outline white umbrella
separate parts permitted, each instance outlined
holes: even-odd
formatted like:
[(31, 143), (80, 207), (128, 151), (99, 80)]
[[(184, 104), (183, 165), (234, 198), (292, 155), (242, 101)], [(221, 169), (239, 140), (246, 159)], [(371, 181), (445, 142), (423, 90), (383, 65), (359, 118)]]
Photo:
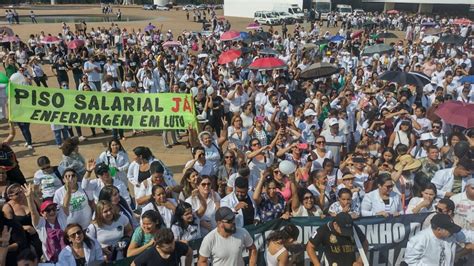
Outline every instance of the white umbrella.
[(436, 43), (439, 39), (441, 37), (435, 36), (427, 36), (423, 38), (422, 41), (423, 42), (425, 42), (429, 44)]

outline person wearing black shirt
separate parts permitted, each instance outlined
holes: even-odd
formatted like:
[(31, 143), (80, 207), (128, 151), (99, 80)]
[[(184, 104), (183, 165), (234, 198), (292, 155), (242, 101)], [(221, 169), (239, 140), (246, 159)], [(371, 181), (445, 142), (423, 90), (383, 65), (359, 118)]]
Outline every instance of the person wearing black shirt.
[(357, 236), (364, 248), (365, 252), (367, 252), (368, 246), (365, 236), (358, 226), (353, 224), (353, 218), (347, 213), (341, 212), (336, 216), (334, 221), (328, 223), (318, 228), (314, 235), (310, 238), (306, 248), (308, 254), (313, 265), (317, 266), (321, 265), (320, 261), (316, 255), (316, 250), (321, 249), (323, 250), (325, 259), (329, 264), (325, 263), (325, 265), (350, 265), (363, 265), (362, 258), (355, 255), (358, 248), (355, 240), (354, 231), (357, 231)]
[(189, 246), (182, 242), (176, 241), (174, 240), (174, 236), (171, 230), (167, 228), (163, 228), (158, 230), (154, 240), (155, 244), (154, 248), (149, 248), (142, 253), (132, 262), (131, 266), (150, 266), (154, 265), (167, 266), (172, 266), (181, 265), (181, 257), (186, 255), (185, 264), (186, 266), (190, 266), (192, 262), (193, 251)]
[(63, 57), (60, 57), (57, 63), (54, 63), (51, 68), (52, 72), (57, 76), (58, 83), (61, 87), (63, 83), (65, 83), (69, 84), (69, 79), (67, 71), (69, 70), (69, 68), (65, 61)]
[(226, 196), (221, 201), (221, 207), (225, 206), (236, 212), (236, 226), (241, 227), (254, 224), (256, 216), (256, 210), (255, 205), (248, 193), (249, 186), (248, 179), (244, 177), (240, 176), (235, 179), (234, 187), (234, 191)]
[(72, 69), (73, 76), (76, 87), (76, 90), (78, 90), (79, 86), (80, 82), (81, 84), (81, 79), (84, 74), (82, 68), (82, 67), (84, 63), (82, 59), (79, 54), (73, 55), (75, 54), (70, 54), (70, 56), (68, 62), (70, 69)]

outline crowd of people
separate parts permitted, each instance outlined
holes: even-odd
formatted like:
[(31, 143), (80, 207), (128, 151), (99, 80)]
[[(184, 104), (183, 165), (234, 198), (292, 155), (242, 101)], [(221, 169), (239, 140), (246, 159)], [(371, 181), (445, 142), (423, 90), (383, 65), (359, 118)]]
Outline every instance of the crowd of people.
[[(219, 36), (230, 28), (230, 23), (210, 13), (212, 31), (172, 33), (149, 24), (143, 29), (121, 28), (117, 25), (72, 30), (64, 23), (62, 32), (54, 36), (48, 33), (32, 34), (28, 40), (3, 44), (2, 58), (6, 73), (12, 82), (48, 87), (50, 83), (44, 69), (50, 66), (61, 89), (123, 93), (192, 93), (199, 126), (186, 131), (168, 130), (162, 132), (165, 147), (172, 148), (184, 133), (193, 158), (184, 165), (182, 180), (178, 182), (169, 168), (151, 151), (153, 147), (123, 147), (121, 141), (126, 138), (124, 130), (114, 129), (106, 151), (97, 151), (97, 158), (84, 158), (78, 148), (88, 140), (79, 126), (51, 125), (63, 159), (56, 164), (45, 156), (39, 157), (32, 184), (27, 183), (10, 144), (16, 135), (15, 125), (10, 123), (10, 133), (1, 146), (0, 188), (3, 202), (0, 230), (5, 225), (0, 250), (6, 258), (6, 264), (49, 262), (61, 265), (87, 265), (95, 261), (110, 262), (134, 256), (133, 265), (190, 265), (193, 257), (188, 241), (203, 238), (199, 253), (198, 265), (245, 265), (241, 253), (248, 249), (250, 266), (257, 262), (257, 249), (245, 226), (294, 217), (335, 217), (334, 221), (319, 229), (308, 242), (306, 250), (312, 263), (318, 266), (322, 259), (314, 252), (322, 247), (325, 252), (324, 260), (331, 265), (364, 265), (363, 256), (356, 255), (368, 250), (366, 238), (353, 221), (366, 216), (394, 216), (432, 212), (427, 228), (411, 238), (405, 256), (407, 265), (465, 265), (473, 261), (474, 199), (474, 130), (445, 122), (435, 111), (442, 103), (451, 100), (474, 103), (474, 87), (469, 80), (460, 82), (464, 76), (474, 75), (474, 47), (472, 25), (456, 24), (454, 18), (419, 15), (373, 13), (345, 17), (335, 39), (316, 22), (310, 22), (308, 29), (298, 23), (290, 33), (285, 24), (280, 33), (276, 26), (263, 33), (262, 28), (249, 32), (246, 37), (222, 42)], [(296, 259), (286, 247), (298, 240), (298, 229), (290, 224), (267, 237), (265, 256), (267, 265), (291, 265)], [(423, 87), (377, 79), (385, 71), (420, 72), (431, 80)], [(338, 72), (328, 77), (302, 79), (301, 75), (316, 62), (327, 62), (336, 67)], [(273, 69), (248, 68), (256, 58), (276, 57), (287, 64)], [(442, 36), (455, 35), (462, 38), (461, 42), (446, 43), (424, 39), (433, 32)], [(29, 149), (34, 149), (34, 138), (27, 123), (17, 123)], [(392, 41), (376, 37), (390, 29), (404, 30), (405, 37)], [(219, 65), (219, 55), (232, 49), (239, 51), (238, 59)], [(385, 41), (392, 49), (371, 54), (363, 53), (366, 49)], [(84, 46), (68, 50), (68, 42), (83, 40)], [(329, 26), (337, 26), (337, 20), (329, 19)], [(49, 42), (50, 37), (56, 37), (60, 41)]]

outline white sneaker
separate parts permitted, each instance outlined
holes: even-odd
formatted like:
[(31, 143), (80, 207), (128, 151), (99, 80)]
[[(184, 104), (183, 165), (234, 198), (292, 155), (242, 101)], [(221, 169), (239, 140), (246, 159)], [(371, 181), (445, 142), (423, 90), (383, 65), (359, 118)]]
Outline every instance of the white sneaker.
[(29, 146), (27, 142), (25, 142), (24, 145), (24, 147), (28, 147)]
[(87, 139), (87, 138), (83, 136), (80, 136), (78, 139), (80, 142), (88, 140)]
[(27, 147), (30, 151), (31, 150), (33, 149), (32, 145), (27, 145)]

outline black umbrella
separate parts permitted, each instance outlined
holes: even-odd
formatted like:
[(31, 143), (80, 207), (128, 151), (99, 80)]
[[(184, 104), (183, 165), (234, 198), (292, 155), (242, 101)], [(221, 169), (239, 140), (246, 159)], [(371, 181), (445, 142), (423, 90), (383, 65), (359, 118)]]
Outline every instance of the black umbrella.
[(427, 78), (427, 76), (423, 77), (424, 74), (416, 72), (412, 72), (392, 71), (386, 71), (379, 76), (378, 79), (387, 81), (394, 82), (400, 85), (414, 85), (421, 88), (430, 83), (431, 79)]
[(264, 55), (271, 55), (275, 56), (279, 54), (279, 52), (273, 49), (266, 47), (258, 51), (259, 54)]
[(376, 36), (379, 38), (397, 38), (399, 37), (395, 34), (391, 32), (383, 32), (385, 33), (381, 33)]
[(268, 32), (258, 32), (255, 36), (260, 40), (265, 41), (272, 38), (272, 34)]
[(376, 45), (368, 46), (363, 50), (362, 55), (369, 55), (378, 54), (389, 53), (393, 51), (394, 50), (392, 46), (385, 44), (374, 44)]
[(322, 77), (326, 77), (336, 73), (339, 71), (337, 67), (331, 64), (324, 62), (319, 62), (321, 63), (316, 63), (311, 65), (301, 72), (300, 77), (306, 79), (314, 79)]
[(373, 27), (377, 24), (376, 23), (372, 21), (368, 21), (364, 23), (363, 26), (367, 28)]
[(248, 53), (253, 51), (255, 49), (248, 47), (241, 47), (241, 49), (240, 49), (242, 53)]
[(465, 38), (458, 35), (446, 35), (448, 36), (444, 36), (440, 37), (439, 42), (448, 44), (461, 45), (464, 43), (465, 39)]

